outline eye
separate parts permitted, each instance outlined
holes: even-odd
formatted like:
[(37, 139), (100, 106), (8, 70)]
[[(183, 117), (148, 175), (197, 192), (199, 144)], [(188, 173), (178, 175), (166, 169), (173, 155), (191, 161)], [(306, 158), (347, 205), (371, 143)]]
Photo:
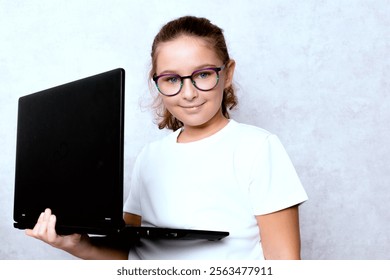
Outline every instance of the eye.
[(205, 72), (201, 72), (199, 75), (199, 77), (203, 79), (207, 78), (210, 74), (211, 73)]
[(180, 80), (178, 77), (174, 76), (171, 76), (166, 78), (168, 79), (166, 80), (168, 83), (175, 84), (181, 81)]
[(180, 78), (176, 76), (167, 76), (163, 77), (163, 82), (165, 83), (169, 83), (173, 84), (178, 83), (180, 82)]
[(196, 73), (195, 74), (193, 78), (196, 79), (206, 79), (213, 75), (213, 71), (207, 70), (203, 70), (205, 71), (201, 71)]

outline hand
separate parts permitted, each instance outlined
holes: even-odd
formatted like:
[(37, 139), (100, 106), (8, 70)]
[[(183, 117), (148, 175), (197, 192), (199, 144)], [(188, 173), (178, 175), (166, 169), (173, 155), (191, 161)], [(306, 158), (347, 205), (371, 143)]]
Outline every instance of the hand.
[(57, 234), (55, 229), (56, 221), (56, 216), (52, 214), (50, 209), (46, 209), (40, 216), (36, 224), (33, 229), (26, 229), (26, 235), (36, 238), (45, 242), (52, 246), (63, 250), (81, 259), (107, 259), (105, 260), (113, 259), (124, 260), (128, 258), (128, 248), (118, 249), (114, 249), (103, 246), (97, 246), (92, 243), (91, 240), (87, 234), (79, 235), (81, 234), (74, 234), (62, 236)]
[(27, 235), (43, 241), (54, 247), (70, 252), (77, 250), (78, 245), (81, 245), (82, 241), (83, 241), (89, 237), (78, 234), (73, 234), (64, 236), (58, 235), (55, 229), (56, 221), (56, 216), (52, 214), (50, 209), (46, 209), (45, 211), (41, 213), (36, 224), (33, 229), (26, 229), (25, 233)]

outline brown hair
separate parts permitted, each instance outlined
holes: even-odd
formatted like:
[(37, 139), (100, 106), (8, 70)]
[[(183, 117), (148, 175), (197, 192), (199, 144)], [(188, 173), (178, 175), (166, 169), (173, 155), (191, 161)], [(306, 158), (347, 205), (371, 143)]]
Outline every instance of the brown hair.
[[(152, 67), (149, 74), (149, 80), (151, 80), (156, 71), (156, 58), (157, 60), (156, 49), (160, 43), (171, 41), (183, 35), (198, 37), (206, 40), (216, 52), (225, 65), (230, 59), (222, 29), (211, 23), (208, 19), (191, 16), (184, 16), (169, 22), (163, 26), (155, 37), (152, 46), (151, 54), (152, 62)], [(168, 128), (168, 129), (177, 130), (183, 126), (182, 122), (174, 117), (165, 107), (162, 103), (161, 97), (155, 100), (155, 108), (158, 119), (158, 125), (159, 129)], [(228, 109), (231, 109), (237, 105), (237, 98), (235, 94), (233, 86), (230, 86), (224, 90), (222, 104), (222, 112), (225, 117), (229, 118)]]

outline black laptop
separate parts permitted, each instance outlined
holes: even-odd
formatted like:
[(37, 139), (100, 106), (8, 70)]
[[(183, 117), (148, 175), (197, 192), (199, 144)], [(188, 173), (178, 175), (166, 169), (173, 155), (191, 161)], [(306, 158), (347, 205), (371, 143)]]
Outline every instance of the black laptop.
[(125, 69), (118, 68), (113, 70), (28, 95), (19, 98), (18, 114), (14, 204), (14, 227), (20, 229), (33, 228), (41, 212), (50, 207), (57, 218), (56, 230), (59, 234), (86, 233), (92, 235), (128, 235), (132, 237), (183, 239), (196, 239), (219, 240), (229, 235), (228, 232), (214, 231), (202, 229), (197, 230), (126, 226), (123, 219), (124, 117), (124, 97)]

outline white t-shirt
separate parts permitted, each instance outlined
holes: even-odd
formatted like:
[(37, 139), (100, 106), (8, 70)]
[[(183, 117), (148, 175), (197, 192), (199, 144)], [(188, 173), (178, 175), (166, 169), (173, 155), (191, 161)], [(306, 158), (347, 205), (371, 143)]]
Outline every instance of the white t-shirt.
[(230, 120), (226, 126), (214, 135), (198, 141), (187, 143), (177, 143), (178, 131), (172, 133), (160, 140), (146, 145), (137, 158), (134, 168), (128, 197), (124, 206), (124, 211), (142, 216), (142, 225), (176, 228), (229, 231), (231, 235), (220, 241), (192, 240), (141, 240), (141, 245), (131, 249), (128, 259), (264, 259), (260, 241), (259, 231), (255, 216), (274, 212), (307, 201), (307, 195), (285, 150), (276, 136), (262, 129)]

